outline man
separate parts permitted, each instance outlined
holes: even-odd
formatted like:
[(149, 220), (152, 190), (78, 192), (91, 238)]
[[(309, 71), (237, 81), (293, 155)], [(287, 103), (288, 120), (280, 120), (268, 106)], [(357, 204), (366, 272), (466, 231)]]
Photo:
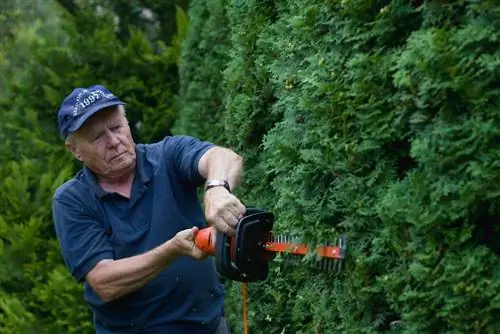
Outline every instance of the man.
[[(124, 103), (101, 84), (85, 88), (76, 88), (63, 102), (58, 114), (59, 128), (67, 148), (84, 166), (78, 174), (57, 189), (53, 198), (53, 212), (55, 228), (66, 265), (76, 280), (84, 283), (86, 301), (92, 310), (97, 333), (137, 333), (196, 334), (229, 333), (223, 314), (224, 291), (219, 281), (212, 261), (194, 245), (194, 238), (199, 228), (205, 227), (205, 219), (218, 230), (233, 236), (235, 232), (235, 224), (245, 211), (245, 206), (230, 192), (241, 182), (242, 158), (231, 150), (187, 136), (168, 136), (162, 141), (152, 144), (134, 144), (125, 114)], [(204, 200), (205, 212), (198, 200), (197, 187), (205, 183)]]

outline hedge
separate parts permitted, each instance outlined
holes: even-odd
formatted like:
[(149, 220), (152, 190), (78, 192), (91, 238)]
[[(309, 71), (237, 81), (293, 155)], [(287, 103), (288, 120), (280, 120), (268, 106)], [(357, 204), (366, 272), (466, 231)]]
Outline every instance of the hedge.
[[(349, 237), (348, 258), (340, 274), (312, 271), (307, 265), (288, 267), (275, 260), (268, 281), (249, 285), (249, 320), (252, 333), (499, 333), (500, 323), (500, 229), (498, 223), (500, 216), (500, 127), (500, 60), (499, 5), (493, 1), (379, 1), (357, 0), (330, 1), (308, 0), (209, 0), (191, 2), (188, 12), (190, 23), (181, 57), (181, 109), (175, 132), (193, 134), (235, 149), (245, 157), (245, 180), (236, 193), (247, 203), (258, 205), (276, 213), (276, 232), (297, 233), (312, 244), (333, 240), (343, 232)], [(242, 332), (240, 284), (227, 281), (226, 311), (235, 332)]]

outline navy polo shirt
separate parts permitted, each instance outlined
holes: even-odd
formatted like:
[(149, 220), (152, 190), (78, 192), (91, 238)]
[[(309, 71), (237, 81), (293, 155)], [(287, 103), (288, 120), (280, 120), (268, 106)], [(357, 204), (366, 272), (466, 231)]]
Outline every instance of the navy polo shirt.
[(86, 275), (101, 259), (119, 259), (147, 252), (170, 239), (181, 230), (197, 226), (201, 228), (205, 226), (204, 214), (197, 195), (197, 189), (204, 181), (198, 171), (198, 162), (203, 153), (215, 145), (187, 136), (170, 136), (157, 143), (136, 145), (137, 164), (130, 200), (115, 193), (108, 193), (101, 188), (92, 172), (85, 168), (55, 191), (53, 202), (53, 212), (55, 227), (65, 263), (76, 280), (84, 282), (85, 300), (92, 309), (97, 333), (186, 333), (197, 334), (213, 333), (223, 311), (224, 290), (218, 279), (212, 257), (202, 261), (187, 257), (179, 258), (141, 289), (108, 303), (104, 303), (85, 280)]

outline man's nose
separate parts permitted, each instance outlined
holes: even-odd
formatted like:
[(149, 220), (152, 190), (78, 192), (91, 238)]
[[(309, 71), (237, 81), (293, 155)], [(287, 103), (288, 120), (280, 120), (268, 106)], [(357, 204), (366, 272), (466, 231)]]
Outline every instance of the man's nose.
[(121, 142), (118, 140), (118, 136), (116, 134), (109, 130), (105, 131), (107, 132), (108, 143), (110, 147), (114, 147), (116, 146)]

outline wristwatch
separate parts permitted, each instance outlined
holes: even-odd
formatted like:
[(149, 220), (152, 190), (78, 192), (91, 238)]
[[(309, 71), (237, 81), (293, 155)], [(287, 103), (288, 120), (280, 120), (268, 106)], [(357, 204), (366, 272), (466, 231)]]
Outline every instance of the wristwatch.
[(229, 184), (226, 180), (207, 180), (205, 183), (205, 191), (206, 191), (211, 188), (221, 186), (225, 188), (230, 192), (231, 192), (231, 190)]

